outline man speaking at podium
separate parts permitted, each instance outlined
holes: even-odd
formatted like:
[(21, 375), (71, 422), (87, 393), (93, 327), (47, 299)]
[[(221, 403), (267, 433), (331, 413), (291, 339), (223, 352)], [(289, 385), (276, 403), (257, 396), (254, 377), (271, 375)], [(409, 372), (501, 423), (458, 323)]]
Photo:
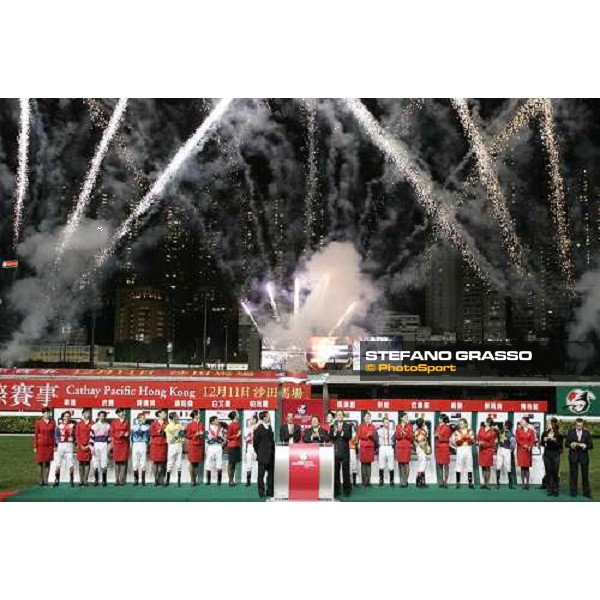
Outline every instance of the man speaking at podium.
[(342, 410), (337, 410), (334, 423), (330, 427), (329, 437), (334, 446), (334, 467), (335, 471), (334, 482), (334, 495), (338, 496), (341, 491), (340, 470), (342, 475), (343, 487), (343, 492), (346, 497), (351, 494), (350, 472), (350, 449), (349, 445), (352, 437), (352, 425), (344, 421), (344, 414)]

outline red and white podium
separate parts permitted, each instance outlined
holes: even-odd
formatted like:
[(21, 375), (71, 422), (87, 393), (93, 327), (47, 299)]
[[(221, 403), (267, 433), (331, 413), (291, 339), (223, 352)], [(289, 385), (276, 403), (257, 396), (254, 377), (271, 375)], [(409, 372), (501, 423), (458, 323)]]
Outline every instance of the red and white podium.
[(297, 443), (289, 445), (277, 445), (275, 451), (274, 500), (297, 500), (302, 501), (333, 500), (334, 494), (334, 449), (332, 445), (326, 445)]

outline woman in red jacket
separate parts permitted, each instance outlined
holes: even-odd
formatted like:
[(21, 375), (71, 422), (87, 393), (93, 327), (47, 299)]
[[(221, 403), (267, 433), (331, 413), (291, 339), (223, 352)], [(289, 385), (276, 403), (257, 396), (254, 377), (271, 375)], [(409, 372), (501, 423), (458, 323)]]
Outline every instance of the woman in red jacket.
[(75, 439), (77, 452), (76, 456), (79, 468), (79, 486), (87, 486), (90, 469), (90, 465), (92, 458), (91, 438), (92, 424), (91, 416), (92, 412), (90, 408), (85, 408), (82, 412), (82, 420), (76, 424), (75, 433)]
[(188, 424), (186, 428), (187, 448), (188, 460), (190, 467), (190, 473), (191, 485), (195, 487), (198, 483), (199, 465), (203, 461), (204, 439), (204, 428), (199, 418), (200, 414), (198, 410), (192, 410), (191, 415), (192, 421)]
[(110, 435), (112, 442), (113, 459), (115, 464), (115, 486), (125, 485), (126, 480), (128, 457), (129, 459), (129, 447), (130, 425), (129, 421), (125, 417), (125, 410), (121, 408), (116, 409), (117, 419), (112, 420), (110, 426)]
[(375, 458), (375, 429), (371, 421), (371, 415), (368, 411), (364, 417), (364, 422), (358, 428), (357, 434), (359, 445), (359, 460), (361, 464), (361, 481), (363, 486), (371, 486), (371, 466)]
[(536, 442), (536, 435), (534, 430), (531, 426), (528, 419), (524, 417), (521, 420), (516, 432), (517, 454), (517, 463), (521, 471), (521, 480), (523, 489), (529, 490), (530, 469), (532, 465), (532, 452)]
[(168, 447), (165, 430), (167, 426), (166, 419), (167, 414), (165, 409), (161, 409), (155, 412), (156, 420), (151, 424), (150, 433), (150, 459), (153, 463), (154, 483), (155, 486), (162, 485), (167, 463)]
[(493, 419), (488, 417), (480, 429), (477, 435), (477, 444), (479, 448), (479, 465), (482, 469), (483, 483), (480, 488), (490, 490), (490, 485), (491, 472), (494, 462), (494, 454), (496, 443), (496, 431), (493, 427)]
[(237, 464), (241, 461), (241, 429), (238, 414), (236, 411), (231, 411), (228, 415), (230, 422), (227, 429), (226, 436), (226, 441), (228, 460), (228, 470), (229, 486), (235, 486), (235, 472)]
[(438, 469), (438, 487), (447, 489), (448, 485), (450, 458), (450, 439), (452, 435), (452, 430), (449, 421), (449, 417), (445, 414), (441, 414), (440, 421), (435, 431), (435, 449), (436, 461)]
[(36, 455), (36, 460), (39, 465), (40, 473), (40, 486), (48, 486), (50, 466), (54, 456), (56, 422), (51, 418), (52, 410), (48, 407), (42, 408), (42, 417), (35, 423), (34, 442), (34, 451)]
[(410, 469), (410, 462), (413, 445), (413, 430), (412, 426), (408, 421), (408, 413), (402, 413), (399, 424), (396, 426), (395, 435), (395, 445), (396, 459), (399, 464), (399, 470), (401, 481), (401, 487), (407, 488)]

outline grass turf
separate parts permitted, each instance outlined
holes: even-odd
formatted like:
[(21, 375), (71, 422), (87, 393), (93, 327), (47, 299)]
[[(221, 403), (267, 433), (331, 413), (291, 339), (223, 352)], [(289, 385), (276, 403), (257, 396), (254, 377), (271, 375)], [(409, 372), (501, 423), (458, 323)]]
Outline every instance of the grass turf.
[[(239, 485), (233, 488), (226, 485), (200, 486), (196, 488), (186, 485), (179, 488), (172, 485), (168, 488), (138, 487), (133, 486), (98, 488), (93, 487), (73, 489), (64, 484), (57, 488), (40, 488), (36, 485), (38, 473), (30, 436), (0, 436), (0, 490), (22, 490), (19, 495), (8, 498), (9, 501), (204, 501), (259, 501), (255, 485), (249, 488)], [(499, 490), (470, 490), (464, 486), (459, 490), (452, 488), (443, 490), (434, 485), (422, 490), (412, 486), (407, 489), (384, 487), (356, 488), (347, 500), (354, 501), (509, 501), (565, 501), (572, 500), (566, 491), (568, 479), (568, 464), (564, 455), (561, 461), (561, 478), (563, 489), (559, 498), (549, 498), (535, 486), (530, 491), (510, 490), (504, 486)], [(600, 442), (591, 452), (590, 477), (593, 497), (600, 500)]]

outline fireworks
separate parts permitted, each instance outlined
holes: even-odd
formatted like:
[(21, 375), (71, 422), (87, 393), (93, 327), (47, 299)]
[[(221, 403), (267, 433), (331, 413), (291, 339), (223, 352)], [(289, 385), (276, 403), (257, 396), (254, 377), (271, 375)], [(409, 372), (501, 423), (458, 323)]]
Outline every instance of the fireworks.
[(294, 291), (293, 308), (293, 312), (294, 316), (298, 315), (300, 308), (300, 282), (297, 276), (294, 280)]
[(311, 247), (315, 216), (314, 214), (318, 191), (318, 170), (317, 157), (318, 153), (317, 142), (316, 99), (308, 98), (305, 103), (307, 118), (307, 132), (308, 152), (307, 175), (307, 190), (305, 206), (306, 218), (306, 248)]
[(344, 104), (371, 138), (372, 142), (390, 159), (400, 174), (413, 188), (418, 199), (442, 234), (459, 250), (468, 264), (477, 272), (484, 275), (483, 266), (485, 261), (478, 251), (467, 242), (462, 233), (462, 229), (446, 206), (435, 198), (433, 194), (433, 184), (430, 178), (415, 165), (402, 143), (390, 138), (359, 99), (345, 99)]
[(500, 189), (498, 179), (485, 146), (472, 118), (465, 99), (453, 98), (451, 102), (458, 114), (465, 134), (473, 151), (480, 179), (491, 200), (494, 215), (501, 229), (503, 240), (511, 262), (519, 272), (522, 271), (524, 259), (521, 246), (515, 231), (506, 200)]
[(493, 137), (488, 145), (488, 152), (492, 157), (497, 158), (506, 148), (510, 140), (538, 114), (540, 109), (540, 101), (537, 99), (528, 99), (518, 107), (510, 120), (500, 133)]
[[(126, 142), (121, 134), (116, 133), (113, 140), (117, 153), (121, 158), (132, 175), (134, 181), (138, 188), (145, 191), (149, 187), (146, 176), (143, 171), (137, 167), (134, 153), (128, 147)], [(86, 98), (83, 102), (88, 106), (90, 117), (93, 123), (98, 125), (105, 129), (108, 127), (109, 123), (108, 113), (101, 103), (92, 98)]]
[(571, 261), (571, 250), (565, 204), (564, 186), (560, 171), (558, 145), (554, 133), (553, 112), (551, 100), (545, 99), (541, 103), (540, 124), (542, 145), (548, 158), (550, 183), (550, 210), (557, 234), (557, 241), (559, 258), (567, 290), (573, 292), (573, 271)]
[(96, 258), (96, 266), (100, 267), (112, 253), (121, 239), (127, 235), (135, 221), (148, 212), (154, 205), (165, 189), (177, 174), (186, 160), (201, 149), (205, 138), (212, 128), (216, 124), (226, 111), (233, 98), (222, 98), (195, 133), (181, 146), (174, 157), (146, 195), (142, 199), (131, 214), (116, 231), (110, 243)]
[(330, 337), (333, 336), (336, 331), (352, 313), (356, 305), (356, 301), (353, 301), (346, 309), (340, 317), (334, 326), (329, 332), (328, 336)]
[(64, 252), (68, 247), (69, 242), (74, 232), (78, 226), (87, 208), (91, 193), (97, 179), (102, 162), (108, 150), (110, 144), (121, 122), (127, 107), (128, 98), (120, 98), (110, 120), (107, 125), (92, 161), (76, 205), (67, 222), (57, 253), (56, 263), (58, 263)]
[(13, 228), (13, 246), (15, 250), (18, 243), (20, 231), (24, 201), (28, 185), (28, 157), (30, 130), (31, 111), (30, 98), (20, 98), (20, 129), (18, 139), (18, 161), (17, 184), (17, 195), (15, 205), (15, 212)]
[(268, 295), (270, 304), (274, 315), (277, 321), (281, 321), (276, 302), (274, 290), (272, 282), (268, 282), (265, 287)]
[(258, 332), (260, 333), (260, 329), (247, 303), (243, 301), (241, 301), (241, 305), (243, 309), (248, 316)]

